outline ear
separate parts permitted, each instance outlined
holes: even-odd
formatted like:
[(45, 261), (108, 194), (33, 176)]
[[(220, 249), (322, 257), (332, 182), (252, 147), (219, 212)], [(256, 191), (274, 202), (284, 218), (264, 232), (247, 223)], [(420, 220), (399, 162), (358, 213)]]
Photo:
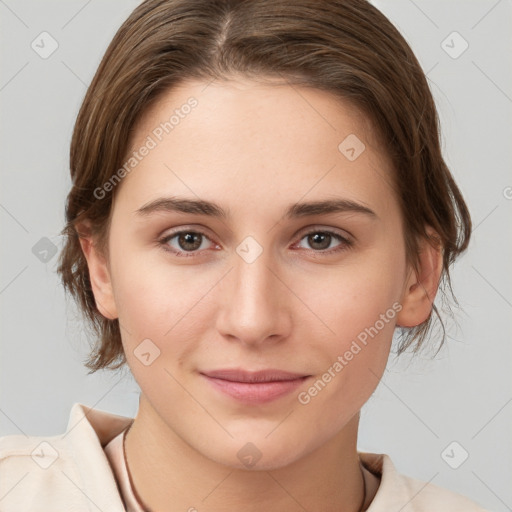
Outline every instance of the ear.
[(397, 316), (397, 326), (404, 327), (413, 327), (419, 325), (429, 318), (432, 310), (435, 297), (437, 293), (443, 264), (443, 251), (440, 243), (435, 243), (435, 239), (439, 240), (437, 233), (431, 228), (427, 226), (427, 235), (434, 237), (434, 241), (423, 238), (420, 242), (419, 246), (418, 269), (410, 268), (405, 284), (401, 301), (402, 309)]
[(90, 222), (84, 221), (76, 226), (82, 250), (87, 261), (91, 285), (97, 308), (102, 315), (108, 319), (114, 320), (118, 317), (114, 296), (110, 272), (106, 258), (99, 250), (90, 229)]

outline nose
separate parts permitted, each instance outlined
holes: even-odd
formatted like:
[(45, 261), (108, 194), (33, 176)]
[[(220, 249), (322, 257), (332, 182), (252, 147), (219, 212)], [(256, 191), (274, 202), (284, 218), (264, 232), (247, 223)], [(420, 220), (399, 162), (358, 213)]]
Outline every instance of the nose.
[(219, 313), (217, 319), (217, 330), (224, 338), (234, 340), (249, 346), (258, 346), (264, 343), (270, 342), (274, 343), (285, 338), (289, 335), (291, 327), (291, 292), (283, 283), (284, 279), (280, 276), (272, 261), (270, 251), (264, 251), (256, 260), (249, 263), (235, 253), (233, 257), (233, 268), (220, 285), (218, 298), (220, 302)]

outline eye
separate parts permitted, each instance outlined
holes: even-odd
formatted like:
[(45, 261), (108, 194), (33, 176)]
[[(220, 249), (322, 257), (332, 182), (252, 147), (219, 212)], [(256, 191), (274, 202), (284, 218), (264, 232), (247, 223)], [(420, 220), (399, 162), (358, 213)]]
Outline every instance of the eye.
[[(174, 255), (180, 257), (188, 257), (195, 256), (202, 251), (208, 249), (210, 244), (219, 247), (204, 233), (200, 231), (190, 230), (183, 230), (168, 234), (158, 241), (165, 251), (170, 252)], [(331, 254), (339, 251), (346, 250), (352, 246), (352, 241), (338, 233), (333, 231), (316, 229), (304, 234), (297, 245), (300, 248), (307, 248), (301, 245), (302, 241), (308, 244), (312, 253), (324, 253)]]
[(208, 242), (213, 243), (204, 233), (198, 231), (188, 230), (183, 230), (169, 234), (162, 238), (159, 242), (164, 249), (179, 256), (192, 256), (201, 250), (208, 249)]
[[(314, 252), (326, 252), (331, 253), (347, 249), (352, 245), (352, 242), (338, 233), (327, 230), (316, 230), (306, 233), (301, 239), (301, 243), (304, 239)], [(336, 243), (337, 241), (339, 245), (332, 245)]]

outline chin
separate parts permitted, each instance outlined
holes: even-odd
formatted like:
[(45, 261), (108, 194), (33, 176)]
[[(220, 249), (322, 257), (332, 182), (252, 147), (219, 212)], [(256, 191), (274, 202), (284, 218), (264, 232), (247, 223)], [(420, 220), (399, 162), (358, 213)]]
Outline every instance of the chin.
[(240, 437), (230, 440), (229, 445), (220, 446), (214, 453), (209, 445), (203, 455), (218, 463), (233, 469), (252, 471), (262, 471), (277, 470), (288, 466), (315, 449), (314, 445), (308, 448), (307, 440), (296, 439), (291, 436), (276, 435), (274, 439), (270, 439), (274, 434), (266, 439), (265, 435), (255, 436), (253, 432), (243, 437), (247, 441), (239, 441)]

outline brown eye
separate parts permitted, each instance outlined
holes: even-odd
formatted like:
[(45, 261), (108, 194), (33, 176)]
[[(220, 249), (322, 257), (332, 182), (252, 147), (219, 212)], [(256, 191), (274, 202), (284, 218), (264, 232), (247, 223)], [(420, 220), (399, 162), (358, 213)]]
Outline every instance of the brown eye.
[(307, 236), (308, 243), (311, 247), (315, 249), (322, 250), (328, 249), (332, 240), (332, 235), (325, 233), (319, 232), (317, 233), (311, 234)]
[(307, 247), (302, 247), (308, 249), (318, 252), (333, 252), (347, 248), (351, 245), (350, 241), (339, 234), (329, 231), (323, 231), (317, 230), (305, 234), (301, 239), (301, 242), (306, 239)]
[(192, 251), (197, 250), (201, 246), (202, 236), (201, 234), (193, 232), (185, 232), (177, 235), (178, 237), (178, 244), (180, 248), (185, 251)]
[(183, 230), (168, 235), (161, 239), (160, 242), (164, 249), (177, 255), (181, 255), (184, 254), (192, 256), (204, 249), (208, 249), (208, 242), (212, 243), (210, 239), (203, 233), (195, 231)]

